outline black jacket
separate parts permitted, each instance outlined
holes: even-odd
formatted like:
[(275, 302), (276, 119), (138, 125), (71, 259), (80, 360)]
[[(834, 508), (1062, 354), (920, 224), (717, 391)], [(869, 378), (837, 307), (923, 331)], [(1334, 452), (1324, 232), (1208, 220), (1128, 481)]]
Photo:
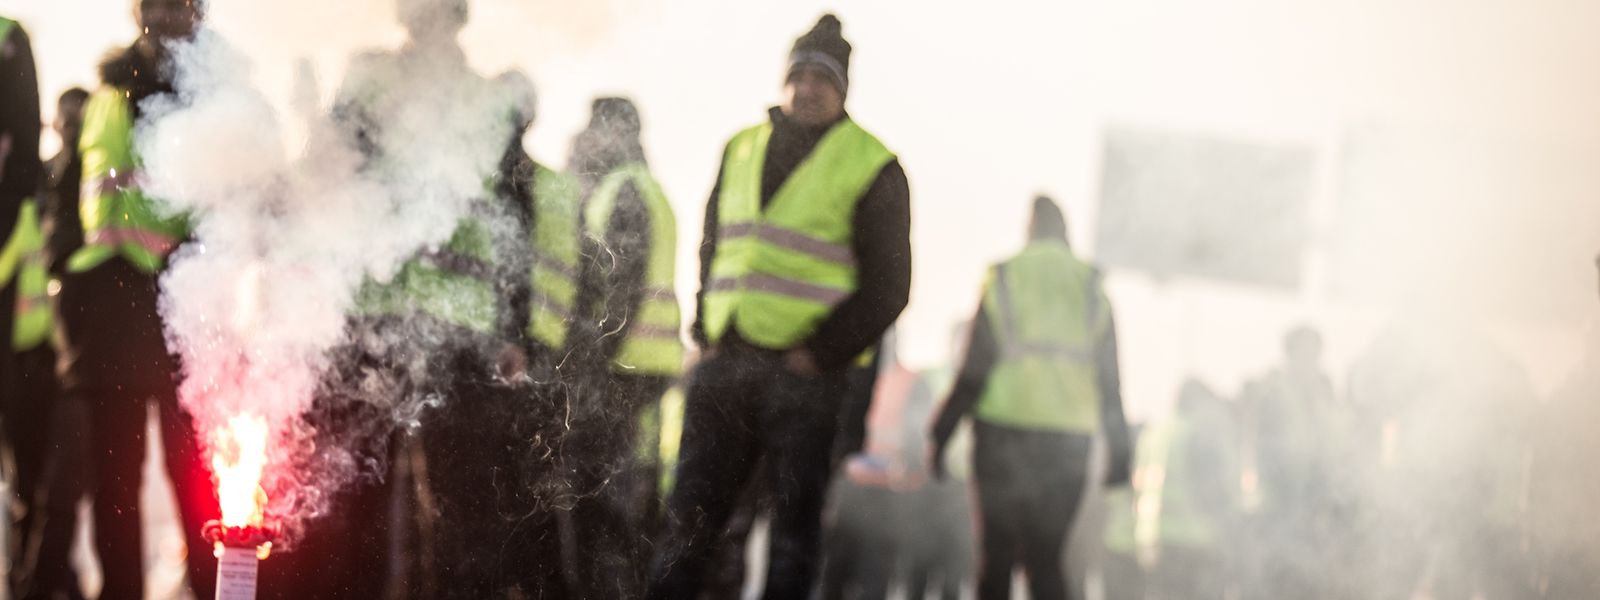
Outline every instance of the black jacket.
[(83, 244), (84, 236), (79, 205), (82, 174), (82, 159), (76, 147), (76, 140), (67, 140), (62, 151), (44, 163), (44, 183), (40, 210), (43, 230), (47, 241), (46, 250), (52, 275), (59, 276), (65, 273), (66, 260)]
[[(911, 284), (910, 197), (907, 179), (897, 159), (884, 166), (856, 208), (852, 245), (858, 268), (860, 287), (831, 314), (802, 345), (810, 351), (819, 368), (829, 371), (842, 369), (880, 339), (908, 303)], [(762, 202), (765, 207), (792, 172), (813, 150), (832, 125), (810, 129), (793, 123), (775, 108), (768, 111), (774, 128), (768, 147), (762, 175)], [(718, 205), (722, 176), (720, 172), (707, 206), (703, 242), (700, 249), (701, 267), (697, 317), (691, 333), (702, 348), (709, 345), (702, 317), (705, 293), (710, 283), (710, 272), (718, 241)]]
[(34, 196), (41, 182), (41, 162), (39, 156), (39, 139), (41, 131), (40, 102), (35, 65), (28, 36), (19, 24), (0, 43), (0, 139), (0, 187), (0, 240), (6, 239), (13, 230), (21, 203), (24, 199)]

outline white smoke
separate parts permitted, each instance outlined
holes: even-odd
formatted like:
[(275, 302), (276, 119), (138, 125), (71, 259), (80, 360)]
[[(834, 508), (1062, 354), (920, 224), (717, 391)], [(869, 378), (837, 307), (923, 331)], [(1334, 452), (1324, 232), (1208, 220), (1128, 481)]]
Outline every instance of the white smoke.
[[(327, 448), (306, 419), (333, 365), (332, 351), (350, 341), (346, 326), (363, 283), (388, 281), (409, 258), (447, 242), (458, 223), (481, 198), (512, 133), (503, 97), (471, 71), (453, 46), (362, 56), (353, 62), (336, 111), (341, 118), (313, 118), (304, 149), (287, 149), (284, 117), (251, 82), (251, 62), (264, 63), (233, 48), (214, 31), (206, 30), (174, 52), (175, 95), (147, 103), (135, 140), (144, 165), (146, 191), (172, 213), (189, 215), (194, 239), (174, 256), (162, 282), (162, 306), (170, 345), (184, 360), (180, 395), (203, 441), (232, 415), (257, 415), (267, 420), (273, 435), (268, 468), (269, 509), (289, 527), (327, 508), (321, 501), (352, 477), (359, 460), (331, 460), (324, 455), (349, 449)], [(347, 465), (346, 469), (309, 468), (292, 463), (317, 453), (322, 464)], [(388, 398), (375, 414), (394, 415), (404, 398)], [(393, 422), (369, 424), (380, 431)], [(213, 6), (244, 0), (214, 0)], [(359, 125), (344, 116), (362, 115)]]

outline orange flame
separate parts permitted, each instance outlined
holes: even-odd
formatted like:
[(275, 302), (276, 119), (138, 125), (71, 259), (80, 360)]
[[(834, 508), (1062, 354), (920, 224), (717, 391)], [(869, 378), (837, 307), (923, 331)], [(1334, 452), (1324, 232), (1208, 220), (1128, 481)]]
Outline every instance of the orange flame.
[(240, 415), (230, 417), (225, 426), (218, 428), (214, 434), (212, 465), (216, 480), (223, 525), (227, 527), (260, 526), (263, 522), (267, 496), (261, 484), (266, 462), (266, 452), (269, 429), (266, 420), (260, 416)]

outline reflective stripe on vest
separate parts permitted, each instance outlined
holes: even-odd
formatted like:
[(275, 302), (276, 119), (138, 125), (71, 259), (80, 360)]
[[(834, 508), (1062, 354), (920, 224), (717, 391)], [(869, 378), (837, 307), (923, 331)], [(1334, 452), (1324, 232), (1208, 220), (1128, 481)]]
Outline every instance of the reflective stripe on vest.
[(786, 349), (801, 343), (829, 313), (858, 289), (856, 262), (852, 246), (855, 208), (884, 166), (895, 158), (878, 140), (847, 118), (829, 130), (763, 208), (761, 196), (763, 166), (773, 126), (769, 123), (745, 130), (730, 143), (724, 166), (718, 203), (718, 242), (704, 304), (707, 336), (716, 343), (733, 325), (744, 339), (764, 348)]
[(531, 283), (532, 293), (528, 329), (528, 334), (546, 347), (559, 350), (565, 348), (568, 326), (575, 315), (581, 222), (578, 185), (572, 178), (536, 164), (530, 210), (533, 216)]
[(1096, 270), (1073, 257), (1064, 243), (1043, 241), (1031, 243), (1022, 253), (994, 269), (984, 297), (985, 312), (989, 315), (1000, 355), (975, 412), (976, 418), (993, 424), (1029, 429), (1089, 433), (1099, 429), (1100, 401), (1094, 352), (1095, 344), (1110, 324)]
[(585, 207), (585, 228), (590, 237), (603, 243), (623, 185), (631, 184), (647, 209), (651, 244), (644, 277), (645, 291), (637, 314), (626, 320), (626, 336), (612, 362), (613, 372), (634, 374), (676, 376), (682, 372), (684, 350), (680, 335), (681, 312), (673, 287), (676, 276), (676, 220), (665, 193), (643, 164), (621, 166), (601, 180)]
[(125, 91), (110, 86), (95, 92), (85, 108), (84, 128), (79, 141), (83, 162), (83, 182), (80, 209), (84, 230), (84, 246), (67, 259), (67, 269), (72, 272), (86, 272), (119, 255), (143, 272), (152, 273), (160, 271), (166, 258), (186, 234), (187, 226), (183, 218), (162, 218), (156, 212), (150, 201), (139, 189), (137, 163), (133, 147), (133, 113)]
[(446, 247), (408, 261), (394, 279), (385, 284), (368, 283), (361, 291), (357, 302), (358, 312), (367, 316), (388, 315), (411, 317), (420, 314), (476, 334), (491, 335), (497, 331), (500, 296), (497, 292), (493, 263), (493, 245), (484, 223), (474, 218), (462, 219)]
[(0, 253), (0, 288), (15, 283), (16, 289), (13, 329), (11, 343), (13, 350), (22, 351), (34, 349), (50, 337), (53, 321), (53, 313), (48, 297), (49, 275), (45, 252), (45, 240), (39, 222), (37, 203), (31, 199), (22, 202), (15, 226)]

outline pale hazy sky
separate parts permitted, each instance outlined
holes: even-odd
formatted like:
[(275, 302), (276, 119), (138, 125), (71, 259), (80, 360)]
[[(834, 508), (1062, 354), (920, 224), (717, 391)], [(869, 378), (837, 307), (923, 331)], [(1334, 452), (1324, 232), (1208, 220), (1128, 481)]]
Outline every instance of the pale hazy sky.
[[(490, 73), (515, 65), (528, 71), (541, 90), (541, 115), (530, 143), (538, 158), (559, 165), (595, 94), (626, 93), (644, 110), (647, 151), (678, 211), (681, 230), (681, 294), (692, 294), (700, 218), (723, 142), (775, 100), (788, 47), (825, 10), (836, 9), (855, 48), (849, 109), (900, 154), (912, 184), (917, 265), (913, 303), (903, 322), (909, 360), (926, 365), (942, 358), (950, 324), (972, 311), (985, 265), (1016, 249), (1030, 196), (1044, 190), (1065, 201), (1077, 246), (1092, 254), (1101, 131), (1113, 124), (1303, 145), (1318, 153), (1312, 261), (1329, 251), (1330, 217), (1340, 205), (1342, 154), (1357, 127), (1426, 138), (1448, 148), (1452, 139), (1532, 138), (1545, 148), (1559, 139), (1564, 157), (1600, 155), (1600, 5), (1556, 0), (1133, 0), (1097, 2), (857, 0), (850, 2), (717, 0), (479, 0), (464, 40), (474, 65)], [(1577, 180), (1557, 184), (1574, 192), (1480, 199), (1464, 208), (1453, 198), (1426, 198), (1395, 214), (1392, 230), (1415, 236), (1416, 257), (1364, 257), (1378, 288), (1413, 281), (1412, 272), (1390, 265), (1449, 263), (1452, 279), (1439, 282), (1430, 300), (1449, 290), (1465, 302), (1508, 281), (1504, 273), (1561, 309), (1511, 318), (1519, 311), (1498, 311), (1491, 327), (1546, 387), (1570, 365), (1594, 306), (1592, 256), (1600, 247), (1600, 182)], [(1388, 313), (1386, 307), (1333, 301), (1319, 275), (1298, 295), (1114, 272), (1109, 285), (1119, 316), (1130, 405), (1136, 414), (1160, 412), (1186, 373), (1199, 373), (1228, 393), (1276, 357), (1280, 330), (1304, 319), (1327, 327), (1335, 367), (1360, 350)], [(216, 24), (261, 61), (260, 82), (271, 93), (287, 93), (289, 62), (302, 55), (314, 59), (326, 91), (351, 50), (399, 41), (387, 0), (214, 0)], [(20, 19), (33, 36), (47, 98), (70, 84), (92, 84), (97, 56), (132, 36), (126, 0), (0, 0), (0, 13)]]

